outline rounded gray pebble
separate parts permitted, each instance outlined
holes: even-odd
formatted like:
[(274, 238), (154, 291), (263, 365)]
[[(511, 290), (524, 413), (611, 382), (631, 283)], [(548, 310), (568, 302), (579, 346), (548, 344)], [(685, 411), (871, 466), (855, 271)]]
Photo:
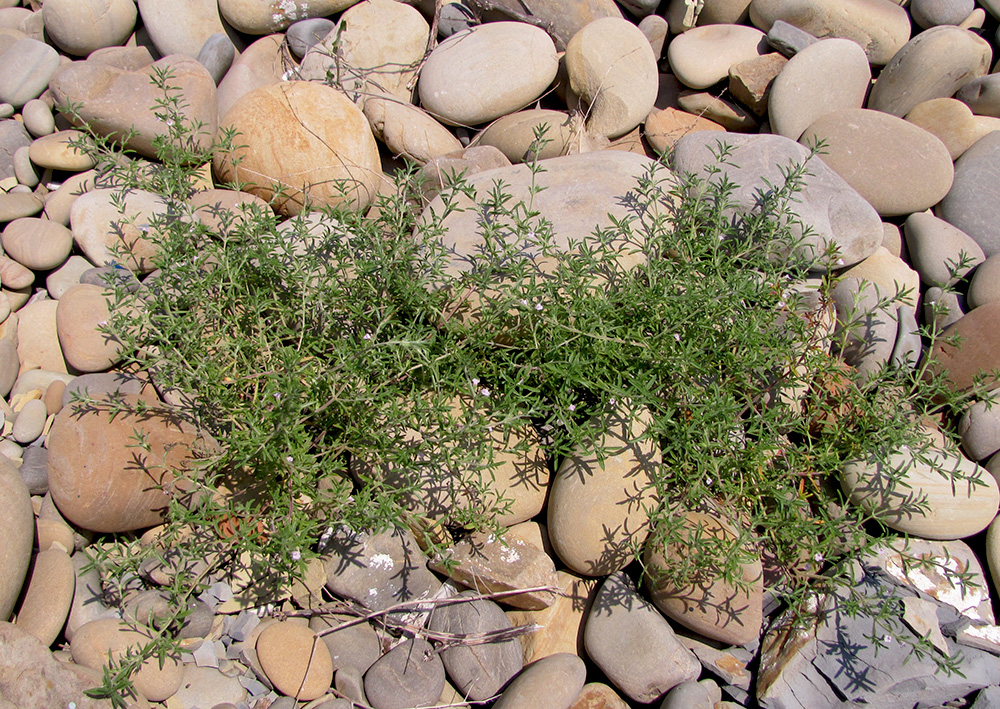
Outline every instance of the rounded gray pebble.
[(338, 692), (351, 701), (362, 704), (367, 704), (367, 699), (365, 693), (362, 673), (352, 666), (346, 666), (337, 670), (334, 677), (334, 686)]
[(958, 425), (958, 431), (962, 440), (962, 447), (972, 460), (981, 461), (1000, 450), (1000, 402), (989, 403), (985, 401), (980, 401), (969, 407), (962, 416)]
[(48, 490), (48, 452), (46, 448), (39, 446), (29, 446), (22, 451), (22, 461), (19, 471), (21, 477), (29, 491), (33, 495), (44, 495)]
[(293, 23), (286, 31), (285, 38), (291, 51), (297, 58), (302, 59), (308, 50), (323, 40), (335, 27), (334, 22), (326, 18), (310, 18)]
[(197, 59), (208, 71), (217, 85), (221, 82), (229, 70), (235, 58), (235, 46), (225, 33), (217, 32), (207, 39), (199, 52)]
[(440, 657), (424, 639), (413, 639), (405, 641), (388, 652), (371, 667), (364, 677), (365, 691), (370, 705), (376, 709), (407, 709), (436, 702), (440, 697), (445, 685), (445, 670)]

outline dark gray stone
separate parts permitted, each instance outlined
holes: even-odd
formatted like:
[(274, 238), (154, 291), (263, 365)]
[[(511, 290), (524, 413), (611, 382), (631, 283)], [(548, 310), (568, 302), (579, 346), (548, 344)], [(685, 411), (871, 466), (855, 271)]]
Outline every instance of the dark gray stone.
[(205, 67), (214, 81), (218, 85), (222, 81), (235, 59), (236, 49), (230, 38), (224, 32), (219, 32), (210, 36), (202, 47), (197, 57), (197, 61)]
[(335, 27), (335, 23), (329, 19), (320, 17), (307, 19), (296, 22), (289, 26), (285, 34), (285, 38), (292, 53), (301, 60), (309, 49), (323, 40)]
[(621, 571), (607, 577), (598, 592), (587, 616), (584, 634), (584, 644), (588, 655), (616, 687), (636, 702), (649, 703), (658, 699), (671, 689), (683, 682), (696, 679), (701, 671), (701, 665), (693, 653), (681, 644), (670, 625), (655, 607), (639, 595), (630, 579)]
[(310, 628), (318, 633), (323, 633), (321, 637), (330, 652), (335, 671), (348, 666), (354, 667), (363, 675), (381, 655), (380, 641), (373, 627), (368, 622), (360, 623), (332, 632), (324, 632), (347, 621), (357, 620), (356, 616), (331, 614), (313, 616), (309, 622)]
[[(516, 638), (504, 642), (470, 645), (458, 644), (444, 650), (441, 654), (448, 676), (460, 694), (475, 701), (484, 700), (498, 692), (523, 666), (522, 647)], [(430, 627), (433, 631), (462, 635), (471, 635), (510, 629), (513, 625), (497, 604), (487, 600), (478, 600), (435, 608), (431, 616)], [(467, 591), (459, 595), (466, 597), (478, 595), (472, 591)]]
[(365, 693), (369, 704), (376, 709), (405, 709), (436, 703), (441, 696), (446, 680), (444, 667), (439, 656), (427, 641), (419, 638), (405, 641), (388, 652), (369, 669), (364, 678)]
[(339, 693), (353, 702), (360, 704), (367, 704), (367, 699), (364, 689), (363, 674), (355, 667), (349, 665), (340, 668), (336, 671), (334, 679), (334, 686)]
[(774, 48), (789, 58), (819, 40), (814, 35), (784, 21), (779, 20), (774, 22), (767, 34), (767, 41)]
[(19, 469), (20, 475), (31, 495), (44, 495), (48, 490), (48, 451), (44, 447), (30, 446), (24, 449), (22, 453), (22, 463)]

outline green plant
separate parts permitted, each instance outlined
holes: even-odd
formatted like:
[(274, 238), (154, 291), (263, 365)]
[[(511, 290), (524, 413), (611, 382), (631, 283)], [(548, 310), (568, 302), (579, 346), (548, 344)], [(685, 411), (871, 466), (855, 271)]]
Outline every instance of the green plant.
[[(326, 210), (278, 223), (273, 213), (252, 206), (219, 212), (214, 229), (195, 218), (188, 206), (192, 165), (211, 157), (191, 150), (190, 127), (177, 119), (161, 143), (157, 168), (108, 159), (113, 184), (155, 190), (169, 206), (147, 229), (160, 246), (159, 268), (135, 294), (112, 279), (117, 307), (107, 331), (123, 343), (123, 367), (144, 370), (158, 389), (183, 404), (184, 414), (220, 441), (220, 452), (200, 464), (192, 478), (193, 494), (173, 501), (161, 544), (96, 560), (106, 570), (135, 571), (144, 555), (159, 555), (177, 571), (170, 592), (179, 609), (210, 575), (244, 567), (262, 604), (319, 554), (317, 540), (333, 525), (376, 530), (414, 522), (411, 506), (428, 479), (444, 484), (450, 503), (436, 520), (453, 536), (474, 529), (498, 529), (496, 515), (509, 502), (493, 483), (495, 432), (508, 443), (517, 431), (536, 430), (553, 465), (593, 438), (594, 417), (627, 401), (652, 413), (652, 424), (641, 434), (655, 441), (664, 459), (653, 481), (659, 505), (649, 511), (654, 544), (695, 543), (684, 563), (667, 571), (676, 583), (710, 572), (739, 585), (748, 553), (765, 555), (787, 603), (802, 608), (851, 580), (839, 563), (869, 549), (884, 532), (879, 514), (846, 504), (835, 478), (845, 461), (876, 451), (927, 447), (916, 425), (925, 416), (955, 411), (965, 399), (928, 375), (928, 368), (884, 366), (859, 383), (830, 351), (861, 326), (862, 312), (831, 329), (833, 272), (812, 276), (816, 265), (836, 266), (837, 253), (805, 254), (793, 237), (794, 201), (806, 168), (790, 165), (783, 183), (761, 195), (763, 208), (734, 225), (727, 210), (734, 185), (723, 179), (668, 178), (666, 165), (656, 163), (630, 196), (633, 216), (561, 245), (532, 201), (514, 202), (502, 183), (480, 199), (482, 249), (472, 268), (457, 273), (440, 241), (446, 217), (476, 192), (460, 177), (443, 193), (440, 211), (421, 220), (412, 207), (415, 170), (401, 174), (397, 194), (381, 197), (374, 216)], [(737, 535), (682, 535), (682, 513), (707, 505), (734, 523)], [(108, 675), (103, 696), (117, 696), (128, 674), (148, 653), (165, 651), (173, 624), (168, 623), (151, 644)], [(161, 77), (165, 115), (177, 117), (167, 77)], [(877, 307), (890, 312), (907, 293), (880, 298)], [(425, 537), (433, 552), (448, 542)], [(227, 150), (236, 136), (226, 136), (216, 150)], [(942, 335), (931, 329), (922, 334), (931, 343)]]

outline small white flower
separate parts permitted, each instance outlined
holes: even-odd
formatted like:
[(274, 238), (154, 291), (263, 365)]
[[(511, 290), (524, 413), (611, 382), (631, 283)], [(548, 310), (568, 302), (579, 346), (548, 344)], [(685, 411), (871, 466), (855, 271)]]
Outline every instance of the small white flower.
[(779, 300), (776, 305), (777, 305), (778, 308), (782, 308), (786, 307), (786, 305), (785, 301), (781, 300)]
[(824, 557), (822, 553), (817, 552), (814, 556), (813, 558), (816, 563), (823, 563), (824, 559)]
[(609, 400), (609, 405), (614, 406), (617, 404), (617, 401), (615, 397), (611, 397)]
[(294, 459), (293, 456), (290, 455), (286, 457), (286, 461), (290, 464), (294, 463)]
[(370, 333), (365, 333), (365, 336), (364, 334), (363, 339), (367, 341), (372, 339), (370, 338), (372, 337)]
[(544, 307), (541, 303), (537, 303), (535, 306), (535, 310), (538, 311), (542, 311)]
[(535, 231), (533, 229), (528, 231), (526, 235), (528, 239), (534, 239), (536, 235)]
[(883, 636), (883, 640), (886, 644), (890, 644), (892, 641), (892, 637), (887, 634)]
[(482, 396), (487, 397), (489, 397), (491, 393), (490, 389), (483, 387), (480, 392)]
[(568, 407), (569, 411), (572, 412), (576, 410), (575, 404), (570, 404)]
[(301, 554), (300, 550), (297, 549), (292, 551), (290, 555), (292, 560), (295, 561), (299, 561), (301, 558)]
[(528, 305), (528, 301), (525, 299), (521, 299), (520, 302), (521, 305), (525, 307), (529, 306)]
[(713, 483), (713, 479), (711, 477), (707, 477), (705, 480), (705, 484), (710, 487)]
[(679, 333), (674, 333), (673, 337), (678, 343), (681, 342), (681, 337)]
[(275, 400), (280, 400), (281, 396), (280, 393), (274, 391), (273, 396)]
[(478, 378), (473, 378), (472, 380), (472, 384), (474, 387), (479, 385), (478, 384), (480, 383), (480, 379)]
[(843, 258), (839, 258), (836, 262), (836, 265), (841, 266), (845, 265), (845, 262)]

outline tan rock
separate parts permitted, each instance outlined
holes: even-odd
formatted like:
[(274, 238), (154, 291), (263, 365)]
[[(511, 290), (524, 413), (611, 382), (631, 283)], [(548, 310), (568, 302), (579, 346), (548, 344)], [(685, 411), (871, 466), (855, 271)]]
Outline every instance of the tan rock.
[(539, 610), (515, 610), (507, 612), (507, 616), (515, 626), (523, 627), (534, 624), (539, 627), (532, 632), (519, 636), (523, 650), (524, 665), (553, 654), (568, 653), (585, 657), (583, 646), (583, 624), (590, 603), (596, 590), (596, 580), (584, 578), (563, 570), (556, 572), (559, 590), (554, 603), (547, 608)]
[[(583, 130), (582, 121), (564, 112), (544, 109), (528, 109), (499, 118), (478, 135), (475, 141), (475, 145), (491, 145), (499, 149), (513, 163), (530, 162), (534, 155), (539, 159), (544, 159), (561, 156), (571, 152), (575, 140)], [(536, 137), (539, 131), (545, 131), (540, 142), (536, 142)]]
[(911, 28), (909, 14), (895, 2), (884, 0), (754, 0), (750, 5), (749, 17), (755, 26), (767, 33), (775, 21), (783, 20), (819, 38), (835, 37), (853, 40), (865, 49), (871, 64), (880, 66), (886, 64), (909, 39)]
[(20, 594), (30, 562), (34, 533), (34, 517), (29, 493), (16, 468), (4, 458), (0, 458), (0, 504), (5, 513), (0, 516), (0, 534), (5, 542), (0, 547), (0, 568), (3, 572), (0, 576), (0, 620), (6, 621), (11, 615)]
[(329, 651), (320, 638), (306, 625), (288, 622), (278, 622), (268, 626), (256, 640), (257, 658), (266, 676), (282, 694), (303, 701), (309, 701), (323, 695), (332, 684), (333, 676), (333, 666)]
[(98, 372), (108, 370), (118, 361), (122, 348), (121, 341), (104, 331), (112, 315), (113, 296), (100, 286), (85, 284), (79, 284), (69, 289), (58, 302), (56, 313), (57, 332), (63, 355), (70, 366), (80, 372)]
[(551, 542), (560, 560), (572, 570), (586, 576), (604, 575), (621, 569), (631, 561), (633, 545), (642, 542), (648, 533), (648, 510), (656, 499), (652, 484), (660, 456), (656, 442), (643, 437), (651, 419), (648, 411), (633, 411), (626, 402), (619, 407), (593, 419), (591, 423), (594, 439), (563, 460), (552, 483), (548, 507), (548, 529)]
[(394, 98), (370, 97), (364, 103), (364, 113), (376, 137), (380, 140), (397, 156), (402, 156), (421, 164), (452, 152), (462, 150), (462, 144), (449, 130), (427, 113), (409, 103), (403, 103)]
[(283, 52), (284, 34), (274, 34), (260, 38), (247, 47), (231, 66), (224, 79), (219, 83), (217, 91), (217, 114), (219, 118), (225, 116), (237, 100), (254, 89), (280, 82), (293, 75), (286, 73), (293, 67), (288, 64)]
[(942, 141), (948, 150), (952, 160), (957, 160), (980, 136), (971, 109), (965, 104), (953, 98), (933, 98), (915, 105), (905, 116), (906, 120), (924, 129)]
[(430, 27), (419, 11), (409, 4), (387, 0), (364, 0), (345, 11), (335, 29), (307, 52), (298, 71), (304, 80), (326, 80), (328, 75), (332, 77), (336, 86), (363, 108), (368, 96), (389, 95), (408, 105), (413, 99), (417, 74), (427, 49)]
[(38, 553), (35, 557), (24, 598), (19, 608), (16, 623), (18, 627), (32, 634), (47, 646), (51, 645), (60, 634), (67, 619), (75, 588), (75, 573), (69, 555), (65, 549), (52, 548)]
[(883, 216), (906, 215), (936, 205), (950, 191), (955, 173), (948, 149), (934, 136), (911, 123), (885, 112), (865, 109), (845, 109), (825, 114), (805, 129), (798, 142), (808, 146), (823, 140), (826, 148), (820, 158), (850, 184)]
[(218, 178), (226, 182), (239, 181), (245, 190), (273, 204), (279, 211), (288, 215), (300, 213), (308, 203), (315, 206), (342, 206), (363, 210), (373, 201), (381, 171), (377, 147), (367, 121), (359, 109), (335, 89), (312, 82), (283, 82), (253, 90), (238, 100), (222, 120), (223, 127), (240, 132), (240, 146), (230, 152), (216, 152), (214, 168)]
[(729, 67), (729, 90), (734, 97), (752, 110), (756, 115), (762, 116), (767, 112), (771, 85), (788, 61), (781, 53), (773, 52), (744, 61)]
[(97, 49), (123, 44), (133, 31), (137, 17), (137, 8), (133, 0), (51, 0), (43, 6), (42, 13), (46, 35), (63, 51), (76, 56), (86, 56)]
[(352, 6), (358, 0), (298, 0), (298, 2), (274, 2), (262, 3), (257, 0), (220, 0), (219, 7), (223, 19), (239, 31), (253, 35), (261, 35), (285, 29), (294, 22), (304, 19), (332, 15)]
[(678, 103), (680, 108), (687, 112), (710, 120), (724, 127), (727, 131), (752, 133), (757, 131), (758, 127), (757, 119), (750, 111), (730, 100), (725, 99), (708, 92), (684, 91), (678, 97)]
[(645, 551), (646, 583), (654, 604), (669, 618), (701, 635), (728, 645), (742, 645), (759, 638), (763, 616), (762, 606), (763, 576), (760, 558), (748, 549), (732, 551), (750, 556), (754, 559), (740, 565), (740, 579), (746, 586), (725, 582), (719, 567), (703, 569), (696, 577), (675, 582), (668, 577), (670, 570), (676, 568), (680, 560), (692, 554), (691, 539), (711, 538), (730, 545), (737, 543), (740, 535), (721, 515), (706, 510), (686, 512), (680, 533), (684, 541), (666, 547), (655, 542), (647, 543)]
[(29, 217), (12, 221), (4, 228), (2, 235), (3, 249), (9, 256), (29, 269), (40, 270), (51, 270), (61, 265), (69, 255), (73, 245), (72, 233), (62, 225), (46, 220)]
[(64, 373), (69, 371), (59, 343), (56, 324), (56, 311), (59, 301), (49, 300), (32, 302), (20, 309), (18, 327), (18, 353), (22, 372), (34, 368)]
[(40, 137), (34, 140), (29, 148), (29, 157), (34, 164), (44, 168), (72, 171), (84, 171), (94, 167), (95, 161), (91, 156), (82, 151), (77, 147), (89, 146), (94, 147), (92, 142), (84, 133), (74, 130), (66, 130)]
[[(442, 42), (432, 51), (421, 69), (418, 87), (421, 105), (431, 115), (449, 125), (479, 125), (520, 109), (541, 96), (556, 76), (558, 63), (554, 44), (544, 30), (524, 23), (497, 22), (481, 25), (471, 30), (453, 35)], [(651, 55), (648, 43), (643, 36), (643, 42)], [(641, 33), (632, 26), (641, 38)]]
[[(188, 467), (195, 456), (210, 446), (197, 430), (168, 409), (154, 401), (146, 400), (153, 407), (141, 416), (133, 412), (120, 413), (112, 419), (110, 411), (98, 405), (82, 411), (75, 405), (66, 406), (55, 419), (48, 436), (50, 493), (61, 513), (72, 523), (84, 529), (101, 532), (129, 531), (152, 526), (163, 520), (171, 490), (185, 486), (177, 481), (175, 473)], [(150, 452), (134, 447), (135, 435), (143, 435)], [(126, 407), (137, 403), (135, 395), (123, 395), (122, 400)]]
[[(121, 620), (107, 618), (91, 621), (77, 630), (71, 642), (71, 649), (74, 662), (98, 671), (108, 666), (109, 659), (114, 660), (122, 658), (129, 649), (137, 650), (149, 642), (148, 634), (134, 629)], [(183, 667), (174, 656), (168, 653), (164, 658), (161, 667), (159, 658), (155, 656), (143, 662), (139, 669), (131, 678), (136, 689), (149, 701), (164, 701), (176, 692), (182, 681)]]
[(667, 54), (672, 73), (685, 85), (693, 89), (707, 89), (728, 76), (733, 66), (762, 55), (767, 49), (766, 36), (759, 30), (750, 26), (734, 24), (710, 24), (693, 28), (681, 34), (670, 43)]
[(605, 18), (596, 20), (579, 31), (568, 44), (564, 60), (572, 91), (579, 97), (587, 108), (587, 126), (590, 131), (612, 139), (627, 133), (640, 124), (654, 106), (658, 90), (658, 71), (651, 47), (642, 32), (634, 25), (622, 19)]
[(91, 263), (102, 266), (119, 263), (135, 273), (147, 273), (153, 270), (161, 250), (154, 229), (157, 220), (165, 218), (168, 208), (166, 201), (157, 194), (139, 189), (128, 190), (122, 198), (121, 190), (102, 188), (89, 191), (75, 200), (70, 211), (70, 224), (75, 243)]
[(170, 72), (170, 93), (179, 97), (182, 105), (177, 107), (177, 115), (169, 120), (182, 122), (192, 129), (191, 143), (186, 147), (196, 152), (208, 149), (217, 134), (216, 85), (208, 70), (195, 59), (182, 55), (169, 55), (140, 70), (128, 70), (91, 60), (66, 64), (56, 72), (49, 84), (49, 92), (56, 106), (71, 113), (71, 118), (79, 124), (86, 124), (99, 135), (121, 139), (130, 134), (127, 146), (147, 157), (158, 157), (154, 139), (169, 137), (170, 128), (162, 117), (163, 110), (157, 103), (165, 98), (153, 79), (156, 72)]
[(887, 526), (895, 530), (927, 539), (947, 540), (968, 537), (985, 529), (996, 515), (1000, 497), (996, 480), (984, 469), (965, 458), (957, 451), (947, 451), (932, 445), (921, 456), (925, 461), (919, 460), (911, 450), (892, 451), (882, 463), (874, 457), (845, 463), (840, 482), (853, 503), (879, 516)]
[(907, 114), (918, 104), (930, 99), (951, 97), (965, 84), (973, 79), (988, 74), (993, 52), (988, 42), (971, 31), (952, 26), (938, 26), (921, 32), (900, 49), (882, 71), (871, 90), (867, 105), (870, 109), (901, 117)]

